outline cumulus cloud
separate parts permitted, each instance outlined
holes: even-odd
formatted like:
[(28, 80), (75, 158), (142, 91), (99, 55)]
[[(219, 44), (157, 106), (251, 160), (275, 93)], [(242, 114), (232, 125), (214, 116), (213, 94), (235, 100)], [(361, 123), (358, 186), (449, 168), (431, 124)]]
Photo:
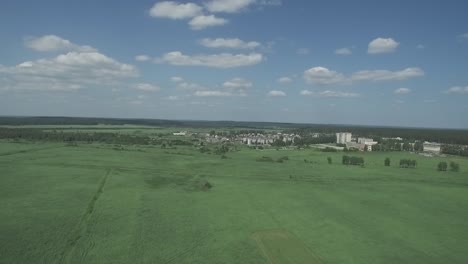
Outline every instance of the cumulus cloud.
[(339, 48), (341, 49), (336, 49), (335, 52), (335, 54), (340, 55), (351, 55), (352, 53), (352, 51), (348, 48)]
[(303, 90), (299, 93), (304, 96), (319, 97), (326, 97), (345, 98), (350, 98), (359, 97), (360, 95), (356, 93), (345, 92), (337, 91), (326, 90), (321, 92), (315, 92), (307, 90)]
[(203, 90), (201, 91), (197, 91), (193, 94), (196, 96), (201, 97), (228, 97), (233, 95), (230, 92), (213, 90)]
[(313, 83), (326, 85), (329, 84), (341, 83), (345, 81), (346, 81), (346, 79), (344, 75), (335, 71), (332, 71), (324, 67), (314, 67), (309, 69), (304, 72), (304, 79), (305, 79), (307, 83)]
[[(160, 87), (156, 85), (147, 83), (140, 83), (133, 85), (133, 88), (141, 91), (148, 92), (156, 92), (160, 90)], [(141, 97), (140, 99), (142, 99)]]
[(137, 70), (134, 66), (116, 61), (116, 60), (98, 52), (70, 52), (51, 59), (41, 59), (34, 61), (27, 61), (12, 67), (0, 66), (0, 86), (8, 90), (32, 90), (55, 91), (70, 91), (90, 87), (117, 85), (124, 79), (137, 77), (139, 75)]
[(292, 81), (292, 79), (288, 77), (281, 77), (277, 79), (277, 82), (283, 84), (291, 83)]
[(459, 86), (455, 86), (450, 88), (444, 93), (453, 94), (468, 94), (468, 86), (463, 87)]
[(90, 52), (96, 52), (97, 50), (91, 46), (83, 45), (79, 45), (75, 44), (68, 40), (55, 35), (45, 35), (40, 37), (30, 37), (25, 39), (25, 43), (26, 47), (42, 52), (55, 51), (69, 51)]
[(395, 51), (399, 45), (400, 44), (393, 39), (391, 38), (377, 38), (373, 40), (368, 44), (368, 52), (369, 54), (373, 54), (390, 53)]
[(185, 80), (181, 77), (177, 76), (173, 76), (172, 78), (171, 76), (171, 81), (173, 82), (180, 83), (178, 82), (182, 82)]
[(241, 49), (253, 49), (262, 45), (258, 42), (252, 41), (248, 42), (241, 40), (237, 38), (219, 38), (213, 39), (209, 38), (205, 38), (199, 41), (199, 43), (203, 46), (210, 48), (220, 48)]
[(234, 89), (244, 90), (252, 87), (253, 85), (253, 83), (249, 81), (242, 78), (234, 78), (230, 80), (223, 83), (223, 87), (225, 88)]
[(425, 72), (421, 69), (416, 67), (408, 68), (399, 71), (379, 70), (365, 70), (356, 72), (348, 76), (338, 72), (327, 69), (327, 68), (318, 66), (309, 69), (304, 72), (303, 77), (307, 83), (324, 85), (337, 84), (341, 84), (350, 83), (354, 81), (398, 81), (405, 80), (416, 77), (424, 76)]
[(463, 33), (465, 34), (461, 34), (459, 37), (463, 39), (468, 40), (468, 33)]
[(205, 7), (211, 12), (216, 12), (235, 13), (245, 9), (246, 8), (250, 5), (255, 3), (257, 1), (255, 0), (211, 0), (207, 2), (205, 2)]
[(229, 22), (227, 20), (223, 18), (219, 18), (213, 15), (201, 15), (194, 17), (191, 21), (190, 19), (189, 25), (192, 30), (200, 30), (209, 27), (217, 26), (221, 26)]
[(136, 57), (135, 55), (135, 60), (138, 61), (142, 62), (147, 61), (149, 61), (151, 58), (149, 56), (145, 55), (137, 55)]
[(411, 92), (411, 89), (405, 88), (399, 88), (393, 91), (395, 92), (393, 93), (398, 94), (407, 94)]
[(282, 91), (276, 90), (271, 90), (273, 91), (269, 91), (267, 95), (271, 97), (282, 97), (286, 96), (286, 93)]
[(310, 53), (309, 49), (305, 48), (300, 48), (296, 50), (296, 53), (299, 55), (308, 55)]
[(174, 19), (185, 19), (195, 17), (202, 14), (203, 8), (197, 4), (191, 3), (187, 3), (183, 4), (173, 1), (164, 1), (160, 2), (156, 2), (153, 6), (149, 11), (150, 16), (155, 17)]
[(407, 68), (399, 71), (379, 70), (369, 70), (359, 71), (355, 73), (351, 76), (351, 79), (357, 81), (379, 81), (400, 80), (404, 80), (416, 77), (424, 76), (424, 71), (419, 68), (414, 67), (412, 68)]
[(186, 55), (178, 51), (175, 51), (164, 54), (161, 58), (156, 59), (156, 62), (161, 63), (167, 63), (172, 65), (185, 66), (203, 66), (217, 68), (231, 68), (254, 65), (260, 63), (263, 59), (263, 55), (258, 53), (242, 54), (234, 54), (226, 53), (207, 55), (202, 54), (198, 55)]

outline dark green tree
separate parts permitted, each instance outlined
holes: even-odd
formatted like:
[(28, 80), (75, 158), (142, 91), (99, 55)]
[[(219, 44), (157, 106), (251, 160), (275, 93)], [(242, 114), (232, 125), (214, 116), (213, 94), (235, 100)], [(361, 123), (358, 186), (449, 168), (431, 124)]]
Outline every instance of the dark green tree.
[(438, 171), (446, 171), (448, 166), (447, 167), (447, 162), (439, 162), (438, 167), (437, 166)]
[(384, 162), (385, 167), (386, 166), (390, 166), (391, 160), (390, 162), (390, 158), (387, 157)]
[(459, 164), (452, 161), (451, 163), (450, 161), (450, 171), (454, 172), (458, 172), (459, 170)]

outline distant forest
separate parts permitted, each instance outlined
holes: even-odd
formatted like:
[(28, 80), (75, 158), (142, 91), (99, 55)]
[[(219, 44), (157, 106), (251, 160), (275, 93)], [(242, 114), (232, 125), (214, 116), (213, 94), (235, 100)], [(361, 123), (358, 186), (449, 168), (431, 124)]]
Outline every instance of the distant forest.
[(25, 125), (97, 125), (101, 124), (112, 125), (142, 125), (181, 128), (209, 128), (218, 129), (227, 128), (250, 129), (282, 129), (288, 133), (295, 133), (301, 135), (306, 135), (312, 133), (324, 133), (351, 132), (354, 136), (371, 137), (377, 139), (385, 137), (388, 138), (401, 137), (410, 140), (422, 140), (447, 144), (455, 144), (468, 145), (468, 130), (454, 129), (409, 128), (395, 127), (379, 127), (348, 125), (312, 124), (279, 123), (267, 122), (209, 121), (173, 120), (151, 119), (128, 119), (106, 118), (58, 117), (0, 117), (0, 125), (10, 125), (14, 126)]

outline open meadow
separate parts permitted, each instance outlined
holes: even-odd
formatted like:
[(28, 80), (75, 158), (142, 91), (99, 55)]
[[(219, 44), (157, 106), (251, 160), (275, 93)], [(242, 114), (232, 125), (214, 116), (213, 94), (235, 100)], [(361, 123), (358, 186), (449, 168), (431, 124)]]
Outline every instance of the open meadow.
[[(62, 143), (16, 143), (4, 141), (0, 145), (0, 235), (0, 263), (468, 263), (468, 160), (464, 158), (433, 158), (407, 153), (352, 153), (365, 158), (365, 167), (341, 165), (342, 152), (326, 153), (315, 150), (254, 150), (242, 147), (237, 151), (227, 153), (225, 160), (214, 154), (203, 154), (191, 146), (163, 149), (158, 146), (129, 146), (118, 149), (108, 144), (83, 144), (68, 146)], [(440, 160), (456, 160), (461, 166), (460, 172), (437, 172), (436, 167)], [(397, 164), (400, 158), (417, 159), (416, 169), (401, 169)], [(283, 162), (261, 162), (256, 160), (264, 156), (276, 159), (287, 156)], [(385, 157), (391, 158), (391, 167), (383, 166)], [(327, 157), (332, 157), (332, 164), (328, 164)]]

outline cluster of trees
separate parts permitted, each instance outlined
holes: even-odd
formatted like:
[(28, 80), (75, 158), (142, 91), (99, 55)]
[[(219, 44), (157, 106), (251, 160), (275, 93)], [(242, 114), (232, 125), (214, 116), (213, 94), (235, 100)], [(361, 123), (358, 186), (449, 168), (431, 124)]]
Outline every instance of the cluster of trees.
[(372, 151), (415, 151), (419, 152), (423, 151), (423, 142), (421, 141), (417, 141), (413, 143), (409, 141), (404, 141), (392, 139), (384, 139), (378, 138), (380, 139), (376, 139), (379, 143), (375, 145), (372, 147)]
[(408, 140), (410, 142), (421, 141), (419, 142), (427, 141), (450, 144), (468, 145), (468, 130), (446, 129), (409, 128), (384, 127), (348, 126), (344, 127), (341, 125), (308, 125), (305, 127), (289, 130), (293, 133), (301, 134), (314, 133), (322, 133), (331, 134), (345, 131), (350, 132), (354, 135), (373, 138), (380, 142), (380, 138), (392, 138), (401, 137)]
[(416, 160), (406, 159), (401, 159), (400, 162), (400, 168), (415, 168), (417, 164)]
[(322, 148), (322, 152), (337, 152), (337, 149), (331, 147), (327, 147), (323, 149)]
[(454, 145), (450, 145), (446, 144), (441, 146), (441, 153), (445, 154), (456, 155), (461, 156), (468, 157), (468, 146)]
[[(437, 170), (440, 171), (447, 171), (447, 167), (448, 168), (447, 162), (443, 161), (441, 163), (440, 161), (437, 167)], [(457, 172), (459, 171), (459, 164), (452, 161), (449, 165), (450, 165), (450, 171)]]
[(91, 143), (96, 142), (112, 144), (131, 145), (141, 145), (160, 144), (160, 140), (149, 138), (151, 137), (140, 135), (139, 136), (119, 133), (101, 132), (96, 133), (96, 132), (89, 133), (85, 132), (64, 132), (59, 130), (57, 131), (44, 131), (40, 129), (26, 128), (0, 128), (0, 138), (3, 139), (24, 140), (39, 141), (66, 142), (66, 143), (77, 142)]
[(364, 164), (364, 158), (362, 157), (350, 156), (344, 155), (342, 158), (342, 164), (345, 165), (356, 165), (363, 166)]
[[(263, 156), (261, 157), (256, 159), (257, 162), (275, 162), (275, 160), (272, 158), (267, 156)], [(279, 158), (276, 161), (276, 162), (280, 163), (284, 163), (282, 162), (289, 160), (289, 157), (287, 156), (283, 156)]]
[(317, 137), (315, 137), (310, 134), (304, 134), (306, 135), (301, 135), (301, 138), (297, 137), (296, 139), (295, 137), (294, 144), (297, 146), (304, 146), (314, 144), (320, 144), (335, 143), (336, 139), (335, 135), (320, 135)]

